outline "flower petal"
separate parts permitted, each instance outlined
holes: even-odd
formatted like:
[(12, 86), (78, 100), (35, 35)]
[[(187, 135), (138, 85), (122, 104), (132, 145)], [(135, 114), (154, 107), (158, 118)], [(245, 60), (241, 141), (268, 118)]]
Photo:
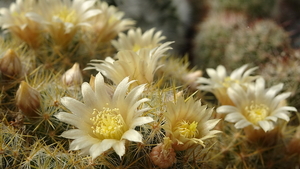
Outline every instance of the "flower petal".
[(211, 119), (213, 120), (209, 120), (205, 123), (206, 125), (206, 129), (209, 130), (213, 129), (221, 119)]
[(269, 121), (259, 121), (258, 123), (261, 128), (266, 132), (272, 130), (274, 127), (273, 123)]
[(274, 116), (284, 120), (288, 122), (290, 120), (289, 116), (285, 113), (279, 113), (272, 115)]
[(236, 69), (231, 73), (230, 78), (233, 79), (241, 79), (242, 78), (242, 74), (243, 74), (248, 65), (246, 65), (248, 64), (244, 65), (241, 67), (237, 69)]
[(82, 119), (81, 118), (76, 116), (76, 115), (64, 112), (61, 112), (54, 116), (57, 118), (61, 121), (72, 125), (84, 131), (90, 131), (91, 128), (89, 127), (91, 126), (86, 123), (87, 122), (82, 121)]
[(106, 140), (102, 140), (102, 142), (98, 142), (100, 143), (95, 144), (90, 148), (89, 152), (92, 157), (92, 159), (94, 159), (104, 152), (109, 149), (115, 144), (120, 141), (113, 139), (104, 139)]
[(81, 118), (83, 118), (84, 121), (88, 122), (91, 117), (93, 110), (94, 109), (92, 109), (81, 102), (79, 102), (79, 101), (69, 97), (64, 97), (62, 98), (61, 99), (61, 103), (66, 107), (75, 115)]
[(140, 114), (136, 111), (137, 109), (142, 103), (150, 101), (148, 98), (144, 98), (140, 99), (139, 101), (137, 101), (132, 105), (127, 105), (130, 106), (127, 111), (126, 118), (127, 121), (131, 121), (130, 120), (135, 118), (136, 116), (140, 116)]
[(105, 106), (103, 105), (110, 102), (111, 98), (111, 97), (108, 92), (107, 89), (105, 82), (104, 84), (104, 79), (101, 73), (98, 73), (95, 78), (95, 91), (97, 99), (98, 99), (102, 102), (105, 103), (101, 106)]
[(130, 127), (128, 128), (135, 128), (137, 126), (143, 125), (154, 121), (152, 117), (138, 117), (134, 119), (131, 123)]
[(236, 123), (235, 122), (235, 127), (238, 129), (243, 128), (252, 124), (246, 120), (242, 119), (244, 120), (241, 120)]
[(101, 109), (102, 107), (97, 105), (99, 105), (99, 102), (98, 102), (94, 92), (90, 85), (87, 83), (85, 81), (82, 85), (82, 92), (84, 104), (86, 104), (87, 107), (93, 107), (91, 108)]
[(99, 140), (88, 135), (80, 137), (79, 137), (72, 141), (69, 147), (70, 150), (76, 150), (83, 149), (87, 147), (90, 147), (95, 144), (99, 142), (101, 140)]
[(125, 154), (125, 140), (123, 140), (116, 142), (113, 146), (113, 148), (117, 154), (118, 154), (120, 158)]
[(102, 11), (98, 9), (92, 9), (84, 13), (81, 17), (81, 19), (85, 20), (97, 15), (101, 13), (102, 13)]
[(87, 133), (81, 130), (77, 129), (69, 129), (71, 130), (64, 131), (61, 135), (61, 137), (64, 137), (70, 139), (75, 139), (79, 137), (81, 137), (87, 135)]
[(126, 139), (130, 141), (137, 142), (142, 142), (142, 134), (135, 130), (131, 129), (127, 131), (123, 134), (123, 135), (121, 139)]
[(216, 109), (217, 113), (228, 113), (237, 112), (237, 108), (233, 106), (226, 105), (222, 105), (224, 106), (221, 106)]
[(225, 119), (226, 121), (234, 123), (239, 121), (243, 119), (244, 119), (244, 117), (241, 113), (237, 112), (233, 113), (230, 113), (226, 115)]

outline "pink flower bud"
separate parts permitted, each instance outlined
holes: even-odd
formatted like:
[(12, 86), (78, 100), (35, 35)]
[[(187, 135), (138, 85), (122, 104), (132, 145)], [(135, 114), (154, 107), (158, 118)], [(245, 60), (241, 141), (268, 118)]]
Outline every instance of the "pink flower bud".
[(157, 146), (153, 148), (150, 154), (150, 158), (155, 165), (161, 168), (166, 168), (171, 167), (175, 162), (176, 164), (176, 154), (174, 151), (174, 150), (171, 145), (171, 141), (167, 136), (165, 139), (164, 137), (164, 142), (163, 144), (161, 143), (157, 145)]

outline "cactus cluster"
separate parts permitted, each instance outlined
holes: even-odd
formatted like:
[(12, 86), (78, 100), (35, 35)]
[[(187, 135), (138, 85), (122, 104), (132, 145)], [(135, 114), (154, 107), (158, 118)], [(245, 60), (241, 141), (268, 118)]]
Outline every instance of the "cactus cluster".
[(278, 4), (278, 0), (268, 0), (264, 1), (254, 0), (245, 1), (241, 0), (231, 0), (233, 1), (225, 0), (221, 0), (215, 3), (217, 4), (216, 6), (222, 10), (223, 9), (238, 12), (244, 12), (250, 19), (259, 17), (260, 18), (267, 18), (272, 16), (275, 11)]
[(194, 65), (198, 66), (200, 69), (211, 67), (215, 67), (219, 64), (225, 65), (231, 70), (241, 65), (248, 63), (252, 63), (254, 66), (269, 61), (270, 59), (290, 50), (290, 39), (287, 32), (281, 27), (271, 20), (260, 20), (253, 22), (250, 24), (246, 21), (246, 17), (240, 13), (222, 13), (220, 14), (214, 14), (207, 18), (207, 20), (200, 24), (199, 32), (195, 39), (194, 55), (195, 59)]

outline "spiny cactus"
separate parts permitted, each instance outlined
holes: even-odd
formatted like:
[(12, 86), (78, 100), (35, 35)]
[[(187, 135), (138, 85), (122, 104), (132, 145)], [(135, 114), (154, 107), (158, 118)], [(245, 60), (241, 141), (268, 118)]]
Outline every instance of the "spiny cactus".
[(299, 110), (300, 106), (298, 101), (300, 92), (298, 87), (300, 81), (299, 76), (300, 70), (298, 65), (300, 64), (299, 61), (299, 51), (297, 50), (292, 50), (286, 53), (283, 53), (279, 56), (271, 58), (269, 61), (262, 65), (260, 67), (259, 71), (262, 76), (267, 79), (268, 84), (270, 85), (280, 82), (278, 81), (285, 83), (285, 85), (284, 90), (290, 92), (291, 92), (291, 97), (287, 100), (289, 104), (290, 104), (294, 106)]
[[(244, 64), (253, 62), (253, 65), (258, 65), (267, 61), (273, 57), (275, 57), (283, 52), (287, 52), (291, 49), (289, 36), (284, 30), (273, 21), (269, 20), (265, 20), (253, 22), (251, 25), (247, 25), (242, 19), (238, 24), (240, 14), (230, 14), (235, 18), (234, 22), (228, 22), (220, 25), (220, 22), (214, 22), (218, 17), (207, 18), (208, 20), (200, 25), (200, 31), (196, 38), (194, 52), (196, 59), (195, 65), (199, 65), (200, 68), (214, 67), (219, 64), (226, 65), (231, 70)], [(229, 17), (221, 14), (223, 22), (227, 21)], [(221, 26), (225, 24), (227, 26)]]
[(229, 13), (212, 13), (201, 23), (198, 26), (199, 31), (194, 40), (195, 44), (193, 50), (193, 54), (194, 58), (193, 65), (202, 70), (209, 67), (215, 67), (223, 62), (224, 58), (224, 54), (226, 51), (226, 47), (230, 41), (232, 34), (241, 28), (246, 28), (246, 19), (243, 14), (235, 13)]
[(225, 50), (223, 64), (227, 65), (227, 67), (231, 68), (248, 63), (252, 63), (254, 65), (258, 65), (268, 61), (284, 52), (288, 52), (290, 49), (290, 40), (287, 33), (279, 26), (274, 22), (270, 20), (265, 20), (261, 21), (254, 22), (252, 26), (248, 27), (243, 27), (237, 30), (231, 37), (227, 45)]
[(278, 0), (265, 0), (267, 1), (251, 0), (247, 1), (241, 0), (219, 0), (217, 4), (219, 9), (224, 10), (228, 10), (245, 13), (248, 17), (253, 18), (262, 18), (271, 17), (273, 13), (277, 6)]

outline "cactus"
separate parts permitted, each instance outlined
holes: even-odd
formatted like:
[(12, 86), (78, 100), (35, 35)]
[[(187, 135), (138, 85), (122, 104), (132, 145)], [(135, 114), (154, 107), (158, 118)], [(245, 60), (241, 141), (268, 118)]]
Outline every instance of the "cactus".
[(233, 1), (226, 0), (222, 0), (218, 2), (218, 8), (222, 9), (223, 10), (227, 10), (231, 11), (242, 12), (246, 14), (249, 18), (264, 18), (271, 17), (273, 13), (277, 6), (276, 5), (276, 4), (278, 0), (269, 0), (265, 1), (253, 0), (246, 1), (240, 0), (231, 0)]
[[(290, 39), (287, 32), (273, 21), (271, 20), (265, 20), (253, 22), (251, 26), (248, 26), (243, 17), (239, 14), (233, 14), (229, 15), (223, 14), (221, 17), (222, 22), (215, 22), (221, 15), (215, 15), (208, 19), (200, 25), (200, 30), (196, 38), (194, 51), (195, 61), (195, 65), (202, 69), (211, 67), (215, 67), (220, 64), (225, 65), (231, 70), (244, 64), (249, 63), (256, 65), (267, 62), (273, 57), (275, 57), (283, 52), (288, 52), (291, 48), (290, 43)], [(238, 20), (239, 18), (243, 19)], [(233, 22), (229, 21), (233, 20)]]

